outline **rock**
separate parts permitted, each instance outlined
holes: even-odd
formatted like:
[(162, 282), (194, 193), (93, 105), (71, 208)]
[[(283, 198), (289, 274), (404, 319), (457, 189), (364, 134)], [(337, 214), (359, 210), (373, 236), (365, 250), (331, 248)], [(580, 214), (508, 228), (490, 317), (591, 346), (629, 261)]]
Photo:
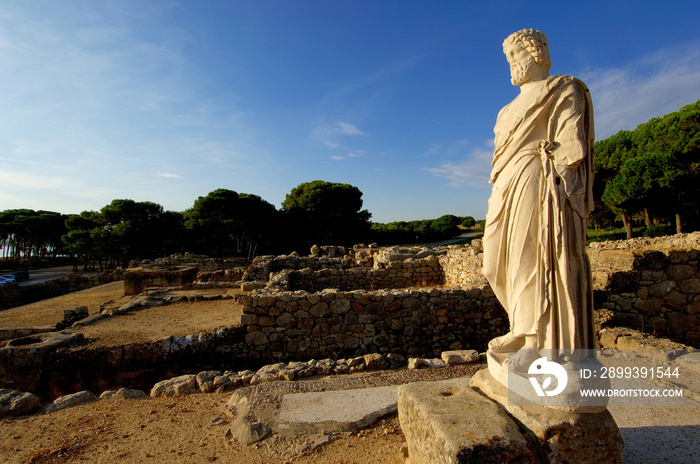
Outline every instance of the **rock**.
[(88, 309), (86, 306), (82, 306), (76, 308), (72, 310), (63, 310), (63, 320), (56, 324), (56, 330), (59, 331), (72, 326), (77, 321), (84, 319), (88, 317)]
[(165, 302), (163, 298), (152, 296), (136, 296), (127, 303), (118, 308), (109, 310), (109, 315), (116, 315), (139, 310), (144, 308), (161, 306), (165, 304)]
[(318, 361), (316, 366), (322, 373), (327, 375), (333, 373), (336, 363), (334, 360), (330, 359), (324, 359), (319, 361)]
[(248, 385), (255, 374), (256, 373), (250, 370), (243, 370), (245, 371), (240, 371), (236, 374), (241, 380), (241, 384), (244, 385)]
[(402, 356), (398, 354), (393, 353), (389, 353), (386, 357), (387, 360), (391, 369), (399, 369), (405, 365), (406, 363), (406, 359)]
[(138, 399), (147, 397), (147, 395), (143, 390), (124, 388), (120, 388), (114, 395), (113, 397), (119, 399)]
[(388, 368), (389, 364), (383, 355), (376, 353), (368, 354), (364, 355), (364, 359), (367, 370), (383, 370)]
[(258, 289), (262, 289), (266, 287), (268, 282), (264, 281), (245, 281), (241, 283), (241, 290), (247, 292), (254, 291), (252, 290)]
[(0, 417), (11, 416), (17, 416), (31, 414), (40, 408), (40, 401), (39, 397), (31, 393), (8, 389), (0, 389)]
[(197, 386), (202, 393), (207, 393), (211, 392), (215, 389), (214, 384), (214, 380), (216, 377), (222, 375), (220, 371), (210, 370), (212, 371), (205, 371), (201, 372), (196, 375)]
[(108, 390), (104, 391), (100, 394), (99, 399), (108, 399), (113, 398), (117, 391), (118, 390)]
[(218, 393), (226, 392), (242, 385), (242, 380), (234, 374), (232, 375), (224, 375), (216, 376), (214, 380), (212, 385), (215, 391)]
[(293, 369), (282, 369), (278, 374), (278, 375), (281, 379), (289, 381), (293, 380), (296, 376), (298, 371)]
[(347, 360), (347, 365), (351, 368), (357, 367), (365, 364), (365, 360), (363, 356), (357, 356), (359, 357), (352, 358)]
[(105, 391), (100, 395), (99, 399), (138, 399), (147, 397), (146, 393), (140, 390), (125, 388), (121, 388), (118, 390), (109, 390)]
[(346, 374), (350, 372), (350, 367), (347, 366), (347, 364), (336, 364), (336, 365), (333, 370), (335, 374)]
[(441, 368), (446, 366), (446, 364), (442, 359), (436, 358), (432, 358), (434, 359), (423, 359), (422, 362), (422, 366), (430, 368)]
[(170, 397), (171, 396), (178, 396), (196, 393), (198, 392), (196, 377), (194, 374), (188, 374), (159, 382), (155, 384), (150, 393), (150, 396), (154, 398), (162, 396)]
[(446, 351), (441, 353), (441, 358), (448, 366), (457, 365), (475, 362), (481, 358), (477, 350), (456, 350), (454, 351)]
[(231, 436), (237, 440), (245, 444), (253, 444), (266, 438), (271, 434), (271, 430), (261, 421), (249, 422), (245, 419), (251, 411), (251, 405), (248, 396), (239, 394), (240, 390), (233, 394), (228, 401), (226, 406), (229, 411), (235, 411), (235, 417), (229, 430)]
[(281, 363), (272, 364), (264, 366), (257, 371), (257, 374), (261, 376), (268, 374), (272, 375), (276, 377), (278, 373), (286, 367), (285, 363), (279, 362)]
[(84, 334), (79, 332), (73, 333), (67, 331), (51, 332), (36, 334), (7, 341), (6, 348), (11, 348), (17, 350), (30, 350), (36, 352), (40, 352), (52, 350), (78, 342), (84, 339)]
[(74, 406), (85, 404), (99, 399), (92, 393), (88, 391), (82, 391), (75, 393), (62, 396), (58, 398), (52, 403), (46, 406), (44, 410), (47, 414), (48, 413)]
[(409, 358), (408, 361), (408, 369), (410, 370), (414, 370), (420, 368), (422, 365), (422, 359), (418, 358)]
[(429, 382), (416, 382), (399, 387), (398, 411), (401, 427), (405, 436), (411, 464), (452, 463), (500, 463), (533, 462), (534, 456), (517, 425), (500, 406), (472, 389), (464, 381), (454, 380)]

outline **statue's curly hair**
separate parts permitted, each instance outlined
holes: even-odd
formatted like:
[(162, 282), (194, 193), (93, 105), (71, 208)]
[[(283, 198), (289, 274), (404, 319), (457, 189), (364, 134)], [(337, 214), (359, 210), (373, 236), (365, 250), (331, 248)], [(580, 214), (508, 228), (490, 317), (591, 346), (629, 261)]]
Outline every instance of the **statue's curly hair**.
[(548, 41), (545, 34), (535, 29), (523, 29), (512, 34), (506, 38), (503, 44), (504, 53), (508, 46), (519, 42), (533, 57), (536, 63), (549, 69), (551, 68), (551, 62), (548, 45)]

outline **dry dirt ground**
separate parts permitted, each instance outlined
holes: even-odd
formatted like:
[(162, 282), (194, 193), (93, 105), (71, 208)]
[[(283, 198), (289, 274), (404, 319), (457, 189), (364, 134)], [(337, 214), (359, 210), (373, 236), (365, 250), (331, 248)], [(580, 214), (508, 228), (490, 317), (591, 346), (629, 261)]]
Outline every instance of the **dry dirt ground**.
[[(240, 324), (242, 308), (231, 299), (191, 303), (182, 303), (165, 306), (149, 308), (104, 319), (80, 329), (93, 346), (117, 345), (142, 341), (152, 341), (168, 336), (186, 335), (203, 331)], [(63, 319), (63, 311), (86, 305), (90, 314), (98, 313), (101, 304), (111, 301), (116, 305), (127, 303), (132, 298), (123, 296), (123, 282), (114, 282), (93, 288), (15, 308), (0, 312), (0, 327), (23, 327), (55, 324)], [(215, 290), (215, 293), (227, 292), (230, 296), (241, 291), (235, 289)], [(192, 294), (213, 293), (206, 291), (174, 292), (172, 294)]]
[[(4, 463), (64, 463), (87, 462), (96, 464), (129, 463), (204, 463), (209, 462), (254, 464), (311, 463), (332, 464), (403, 463), (400, 452), (404, 439), (396, 417), (379, 422), (372, 427), (350, 436), (335, 435), (329, 443), (301, 454), (279, 455), (280, 447), (274, 453), (265, 441), (257, 445), (245, 445), (225, 439), (226, 425), (211, 425), (230, 394), (198, 394), (183, 397), (134, 400), (104, 400), (48, 414), (1, 421), (0, 454)], [(288, 450), (297, 449), (298, 443), (289, 444)]]
[(64, 310), (71, 310), (81, 306), (87, 306), (90, 314), (99, 313), (99, 306), (107, 301), (119, 299), (124, 295), (123, 288), (123, 282), (114, 282), (89, 289), (61, 296), (6, 310), (0, 312), (0, 327), (15, 327), (38, 326), (54, 324), (62, 320)]
[[(48, 414), (0, 420), (0, 463), (72, 463), (76, 462), (103, 463), (196, 463), (209, 462), (259, 464), (306, 463), (336, 464), (403, 463), (400, 451), (404, 439), (396, 415), (354, 435), (334, 435), (331, 441), (314, 449), (302, 451), (303, 441), (278, 443), (271, 449), (272, 440), (249, 446), (225, 440), (226, 425), (212, 425), (222, 413), (222, 407), (231, 394), (198, 394), (183, 397), (131, 400), (108, 399)], [(158, 339), (166, 335), (183, 335), (217, 327), (234, 325), (240, 322), (241, 309), (231, 299), (207, 302), (187, 303), (143, 310), (123, 316), (113, 317), (82, 329), (87, 337), (97, 344), (125, 343)], [(15, 327), (53, 324), (62, 319), (62, 310), (87, 305), (90, 314), (97, 313), (100, 304), (123, 297), (123, 287), (121, 281), (91, 289), (0, 312), (0, 327)]]

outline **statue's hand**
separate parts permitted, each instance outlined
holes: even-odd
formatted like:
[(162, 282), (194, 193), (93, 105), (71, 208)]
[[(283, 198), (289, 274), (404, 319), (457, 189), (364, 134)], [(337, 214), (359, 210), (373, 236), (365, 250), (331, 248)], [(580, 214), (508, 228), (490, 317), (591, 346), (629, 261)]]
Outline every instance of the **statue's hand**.
[(544, 139), (539, 141), (538, 146), (538, 151), (542, 157), (543, 161), (547, 159), (554, 160), (552, 153), (555, 147), (555, 143), (549, 140)]

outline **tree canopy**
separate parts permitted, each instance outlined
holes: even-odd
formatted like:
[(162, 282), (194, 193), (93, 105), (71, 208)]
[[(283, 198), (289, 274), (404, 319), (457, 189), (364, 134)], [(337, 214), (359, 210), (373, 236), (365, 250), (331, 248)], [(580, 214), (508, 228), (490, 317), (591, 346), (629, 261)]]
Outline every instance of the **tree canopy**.
[(629, 238), (631, 238), (630, 215), (643, 211), (648, 228), (652, 226), (652, 219), (657, 218), (674, 222), (678, 234), (686, 228), (697, 228), (700, 218), (697, 201), (700, 177), (700, 100), (660, 118), (654, 118), (631, 131), (622, 131), (595, 144), (596, 183), (602, 190), (601, 200), (622, 218)]
[(328, 182), (320, 180), (303, 183), (292, 189), (283, 202), (282, 207), (287, 216), (288, 223), (292, 230), (297, 232), (296, 241), (301, 242), (307, 246), (313, 244), (323, 245), (336, 244), (349, 244), (361, 237), (366, 236), (369, 230), (371, 214), (366, 210), (361, 209), (363, 205), (362, 192), (356, 187), (349, 184)]
[(20, 257), (31, 260), (33, 258), (42, 259), (46, 256), (62, 252), (61, 236), (66, 232), (65, 222), (67, 217), (59, 213), (46, 211), (36, 211), (29, 209), (15, 209), (0, 212), (0, 245), (3, 251), (3, 256), (15, 259)]
[(256, 195), (240, 193), (225, 189), (217, 189), (196, 200), (193, 207), (185, 213), (186, 226), (193, 234), (191, 238), (198, 249), (220, 256), (245, 256), (251, 258), (256, 255), (258, 248), (262, 246), (269, 250), (275, 239), (275, 226), (277, 222), (277, 211), (274, 206)]
[(463, 233), (459, 226), (468, 228), (477, 225), (475, 220), (472, 216), (461, 217), (453, 215), (444, 215), (436, 219), (409, 221), (400, 221), (388, 223), (376, 223), (372, 224), (372, 240), (382, 244), (400, 243), (431, 242), (439, 241), (453, 238)]

